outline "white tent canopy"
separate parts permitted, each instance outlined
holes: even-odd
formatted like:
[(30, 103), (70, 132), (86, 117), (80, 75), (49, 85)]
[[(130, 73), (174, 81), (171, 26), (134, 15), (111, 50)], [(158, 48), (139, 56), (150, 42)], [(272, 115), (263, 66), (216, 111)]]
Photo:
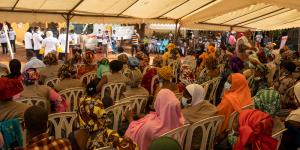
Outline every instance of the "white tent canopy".
[(258, 29), (269, 30), (296, 27), (300, 26), (300, 0), (209, 0), (0, 0), (0, 21), (17, 22), (64, 22), (67, 13), (71, 15), (71, 22), (84, 23), (121, 23), (126, 24), (137, 23), (174, 24), (176, 20), (180, 20), (182, 27), (193, 29), (214, 30), (228, 30), (232, 29), (237, 30)]

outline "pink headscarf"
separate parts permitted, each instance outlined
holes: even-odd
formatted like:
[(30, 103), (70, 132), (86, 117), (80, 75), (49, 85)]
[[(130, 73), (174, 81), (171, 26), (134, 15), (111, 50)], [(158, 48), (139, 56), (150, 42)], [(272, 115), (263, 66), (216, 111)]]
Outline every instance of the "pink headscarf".
[(158, 94), (155, 102), (154, 107), (156, 111), (149, 114), (142, 118), (137, 121), (135, 121), (131, 122), (125, 134), (125, 136), (129, 137), (130, 138), (137, 143), (140, 150), (147, 150), (149, 145), (151, 141), (165, 133), (173, 129), (181, 126), (184, 124), (185, 120), (182, 113), (181, 112), (180, 103), (173, 92), (167, 89), (162, 89)]

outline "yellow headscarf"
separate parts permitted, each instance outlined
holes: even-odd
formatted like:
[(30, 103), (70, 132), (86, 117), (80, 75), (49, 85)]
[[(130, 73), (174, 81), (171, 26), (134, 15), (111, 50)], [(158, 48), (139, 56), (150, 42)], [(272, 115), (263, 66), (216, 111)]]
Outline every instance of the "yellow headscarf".
[(169, 80), (172, 79), (173, 75), (173, 71), (171, 67), (167, 66), (165, 66), (161, 68), (159, 70), (158, 68), (158, 73), (159, 77), (165, 80)]

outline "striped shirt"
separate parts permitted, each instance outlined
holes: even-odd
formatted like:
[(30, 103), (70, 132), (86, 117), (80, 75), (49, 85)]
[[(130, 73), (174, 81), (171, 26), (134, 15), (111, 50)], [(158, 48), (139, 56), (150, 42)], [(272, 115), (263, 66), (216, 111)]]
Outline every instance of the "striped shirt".
[(134, 45), (138, 45), (138, 41), (139, 35), (137, 34), (132, 34), (131, 41), (132, 39), (132, 44)]

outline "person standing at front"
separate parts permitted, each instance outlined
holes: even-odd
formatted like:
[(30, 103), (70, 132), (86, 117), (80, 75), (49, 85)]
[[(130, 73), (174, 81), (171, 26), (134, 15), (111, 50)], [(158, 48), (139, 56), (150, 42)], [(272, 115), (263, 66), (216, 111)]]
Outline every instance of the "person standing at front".
[(46, 33), (46, 37), (42, 42), (42, 46), (45, 50), (44, 55), (45, 56), (49, 53), (55, 52), (54, 53), (58, 52), (57, 51), (58, 46), (59, 48), (59, 42), (55, 37), (54, 39), (52, 31), (47, 31)]
[(32, 31), (33, 33), (33, 28), (31, 27), (30, 26), (24, 36), (24, 43), (26, 51), (26, 53), (29, 53), (29, 51), (33, 51), (33, 36)]
[(11, 26), (9, 31), (8, 35), (9, 33), (9, 38), (11, 45), (13, 48), (13, 52), (16, 53), (16, 46), (15, 42), (16, 38), (16, 33)]
[(7, 39), (4, 31), (2, 30), (0, 35), (0, 39), (2, 50), (3, 50), (3, 54), (7, 54), (8, 52), (7, 43)]
[[(59, 38), (58, 36), (58, 40), (62, 49), (62, 52), (59, 52), (59, 60), (63, 60), (69, 52), (69, 45), (67, 51), (66, 50), (66, 43), (67, 45), (66, 40), (66, 30), (65, 28), (61, 28)], [(70, 43), (72, 39), (71, 40), (71, 35), (68, 35), (68, 44)]]
[(131, 52), (132, 50), (132, 56), (134, 56), (134, 51), (138, 52), (137, 51), (139, 42), (139, 35), (135, 29), (131, 37), (132, 48)]
[(36, 26), (35, 28), (34, 26), (34, 31), (33, 38), (34, 48), (33, 46), (34, 52), (35, 54), (38, 59), (42, 60), (42, 56), (43, 55), (39, 54), (39, 52), (41, 48), (41, 43), (43, 39), (41, 35), (39, 29), (40, 31), (40, 27)]

